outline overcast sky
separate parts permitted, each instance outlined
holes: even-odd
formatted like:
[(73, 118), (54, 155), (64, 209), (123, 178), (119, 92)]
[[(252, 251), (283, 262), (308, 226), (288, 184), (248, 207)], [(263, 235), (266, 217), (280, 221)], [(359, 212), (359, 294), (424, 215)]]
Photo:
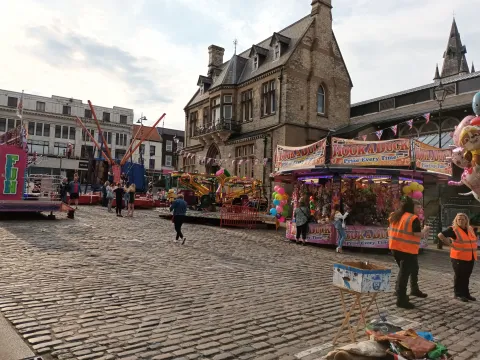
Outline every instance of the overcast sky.
[[(180, 129), (184, 127), (184, 107), (196, 90), (198, 75), (207, 75), (208, 45), (214, 44), (226, 48), (225, 60), (233, 54), (233, 39), (237, 38), (240, 52), (310, 13), (311, 0), (94, 0), (66, 0), (61, 2), (50, 0), (1, 1), (0, 46), (0, 88), (48, 96), (56, 95), (92, 101), (95, 105), (133, 108), (137, 119), (142, 113), (153, 123), (163, 112), (167, 113), (165, 126)], [(454, 12), (462, 39), (468, 50), (467, 57), (468, 62), (476, 61), (480, 71), (480, 30), (477, 19), (480, 0), (333, 0), (334, 30), (354, 84), (352, 100), (356, 102), (432, 82), (436, 62), (441, 64)]]

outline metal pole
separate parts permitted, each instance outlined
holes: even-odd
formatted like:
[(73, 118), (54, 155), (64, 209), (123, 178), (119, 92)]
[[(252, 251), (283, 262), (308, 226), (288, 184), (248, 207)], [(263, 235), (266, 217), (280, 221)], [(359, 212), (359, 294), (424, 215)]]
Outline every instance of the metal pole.
[[(442, 232), (443, 228), (442, 223), (442, 214), (441, 191), (441, 187), (439, 183), (437, 183), (438, 193), (438, 222), (437, 227), (438, 233)], [(442, 147), (441, 136), (442, 136), (441, 129), (442, 120), (441, 117), (442, 107), (442, 103), (443, 102), (439, 101), (439, 128), (438, 132), (439, 138), (439, 149), (443, 148)], [(438, 239), (437, 240), (437, 249), (442, 249), (443, 247), (443, 242)]]

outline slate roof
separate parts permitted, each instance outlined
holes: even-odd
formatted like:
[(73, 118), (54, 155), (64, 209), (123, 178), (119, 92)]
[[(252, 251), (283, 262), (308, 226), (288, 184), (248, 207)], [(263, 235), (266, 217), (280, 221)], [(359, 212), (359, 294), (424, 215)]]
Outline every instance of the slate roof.
[(185, 133), (183, 130), (169, 129), (170, 128), (157, 127), (158, 134), (161, 135), (168, 135), (180, 137), (184, 137)]
[[(417, 87), (409, 89), (399, 92), (390, 94), (375, 98), (359, 102), (352, 104), (351, 107), (354, 107), (376, 102), (403, 95), (411, 93), (418, 91), (432, 88), (436, 87), (439, 83), (439, 81), (435, 81), (435, 82)], [(480, 71), (474, 72), (476, 73), (462, 74), (458, 75), (449, 77), (441, 80), (442, 84), (445, 85), (456, 82), (473, 78), (480, 77)]]

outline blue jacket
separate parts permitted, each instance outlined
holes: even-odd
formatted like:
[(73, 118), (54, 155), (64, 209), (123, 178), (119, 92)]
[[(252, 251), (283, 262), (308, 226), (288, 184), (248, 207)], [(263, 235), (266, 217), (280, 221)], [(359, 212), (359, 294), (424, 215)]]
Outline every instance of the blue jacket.
[(177, 216), (177, 215), (181, 216), (182, 215), (186, 215), (187, 209), (187, 203), (182, 199), (176, 199), (172, 204), (170, 207), (170, 211), (173, 211), (173, 216)]

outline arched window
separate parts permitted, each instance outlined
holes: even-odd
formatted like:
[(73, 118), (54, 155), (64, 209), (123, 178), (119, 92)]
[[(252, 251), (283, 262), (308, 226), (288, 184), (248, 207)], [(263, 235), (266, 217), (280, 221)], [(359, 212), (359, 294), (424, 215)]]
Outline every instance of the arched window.
[(320, 85), (318, 89), (317, 96), (317, 113), (321, 114), (325, 114), (325, 92), (324, 87)]

